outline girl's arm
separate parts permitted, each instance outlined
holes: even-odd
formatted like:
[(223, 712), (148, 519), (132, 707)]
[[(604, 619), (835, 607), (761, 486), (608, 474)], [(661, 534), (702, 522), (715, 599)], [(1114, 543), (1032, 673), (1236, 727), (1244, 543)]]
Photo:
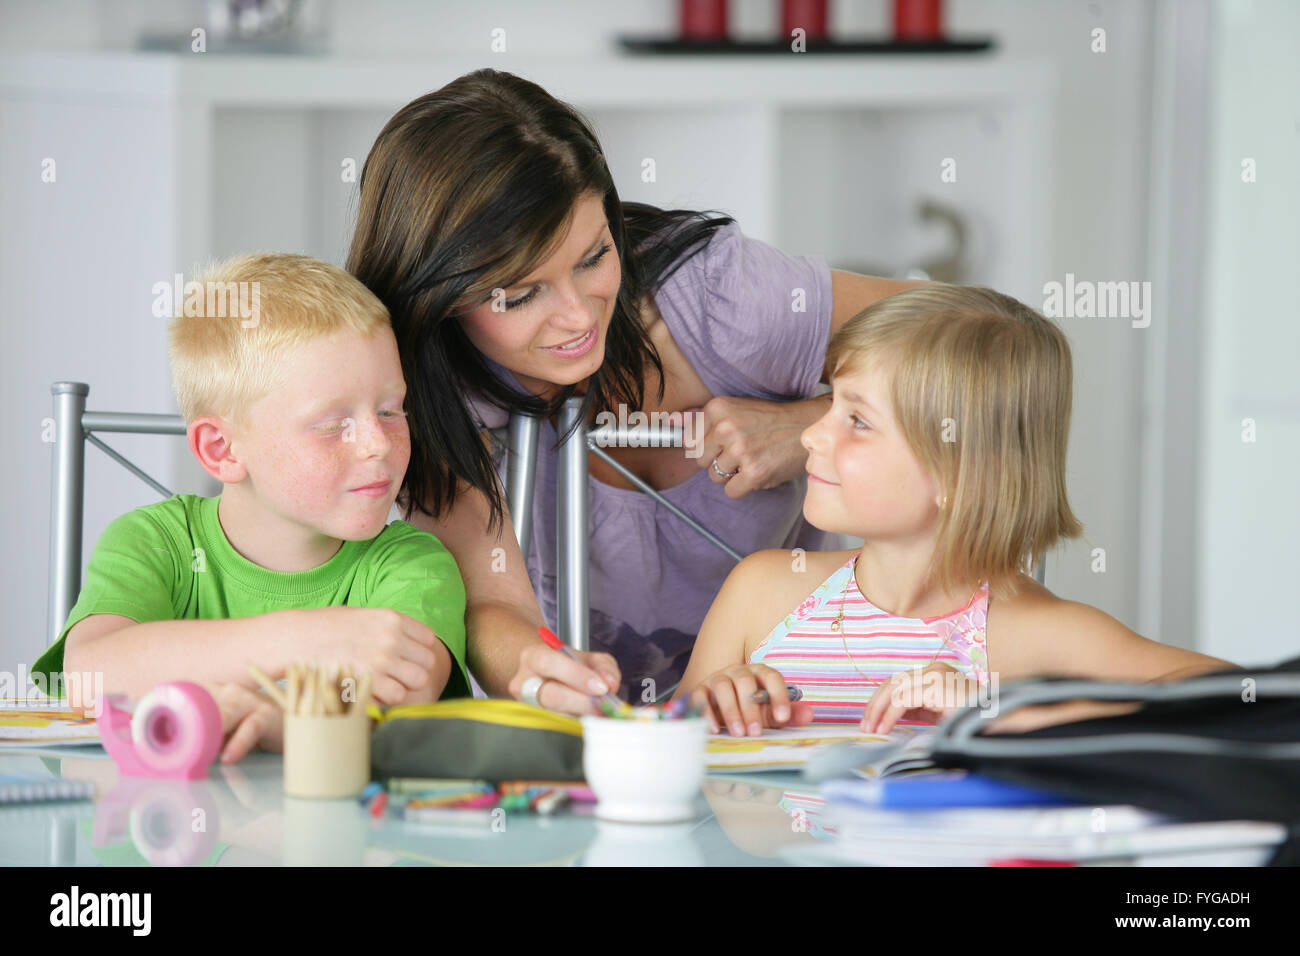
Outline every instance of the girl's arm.
[(1237, 668), (1231, 662), (1144, 638), (1101, 610), (1085, 604), (1053, 598), (1023, 603), (1013, 601), (1001, 606), (990, 605), (988, 633), (990, 666), (1002, 671), (1003, 681), (1035, 676), (1063, 676), (1112, 681), (1149, 682), (1180, 679), (1208, 672)]
[(728, 667), (745, 663), (749, 636), (749, 613), (754, 599), (748, 580), (755, 565), (760, 563), (763, 552), (758, 552), (743, 559), (732, 569), (714, 600), (700, 628), (687, 668), (673, 697), (686, 696), (709, 676)]
[[(749, 664), (749, 656), (760, 636), (755, 624), (777, 618), (787, 610), (772, 611), (789, 598), (781, 575), (789, 575), (790, 553), (780, 549), (769, 549), (749, 555), (731, 571), (703, 622), (687, 668), (674, 697), (689, 695), (702, 707), (713, 734), (725, 726), (733, 736), (760, 735), (765, 727), (797, 726), (810, 722), (813, 710), (807, 703), (790, 703), (782, 674), (763, 663)], [(751, 697), (760, 687), (769, 693), (771, 704), (756, 704)]]

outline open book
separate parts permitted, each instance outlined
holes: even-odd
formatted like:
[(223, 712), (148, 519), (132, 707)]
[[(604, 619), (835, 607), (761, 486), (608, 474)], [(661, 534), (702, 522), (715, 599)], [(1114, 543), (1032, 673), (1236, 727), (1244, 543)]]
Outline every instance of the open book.
[(815, 724), (801, 727), (765, 730), (761, 737), (737, 738), (726, 735), (709, 735), (706, 750), (707, 769), (732, 772), (789, 771), (834, 764), (834, 773), (855, 772), (866, 777), (880, 777), (930, 767), (929, 755), (936, 732), (934, 726), (898, 725), (886, 735), (862, 733), (857, 724)]
[(68, 708), (62, 700), (51, 698), (29, 697), (25, 698), (0, 698), (0, 749), (37, 748), (72, 746), (99, 746), (101, 742), (95, 718), (83, 716), (81, 712)]

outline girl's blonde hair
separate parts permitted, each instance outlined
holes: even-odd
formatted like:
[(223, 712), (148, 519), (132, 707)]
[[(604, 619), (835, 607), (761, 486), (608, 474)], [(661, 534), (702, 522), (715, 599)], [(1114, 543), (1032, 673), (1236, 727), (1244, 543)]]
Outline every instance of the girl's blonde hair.
[(1072, 365), (1069, 344), (1059, 327), (1017, 300), (987, 288), (935, 285), (913, 288), (875, 303), (845, 323), (829, 344), (827, 364), (834, 377), (874, 369), (892, 372), (890, 395), (895, 421), (919, 462), (933, 475), (947, 501), (940, 518), (936, 546), (929, 572), (935, 584), (946, 590), (987, 580), (994, 595), (1005, 599), (1017, 593), (1031, 555), (1042, 555), (1062, 539), (1081, 536), (1083, 529), (1067, 502), (1065, 472), (1072, 399)]
[(367, 337), (391, 325), (388, 310), (359, 280), (340, 267), (308, 256), (278, 253), (256, 253), (237, 256), (209, 266), (194, 280), (199, 284), (182, 309), (169, 323), (169, 351), (173, 386), (181, 413), (187, 423), (203, 415), (217, 415), (246, 428), (251, 407), (279, 384), (279, 357), (312, 339), (346, 329)]

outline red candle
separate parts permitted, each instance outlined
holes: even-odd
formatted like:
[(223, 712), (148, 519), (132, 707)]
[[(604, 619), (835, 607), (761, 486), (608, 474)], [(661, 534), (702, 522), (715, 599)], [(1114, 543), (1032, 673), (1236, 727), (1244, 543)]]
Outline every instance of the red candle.
[(796, 28), (803, 28), (807, 40), (823, 40), (828, 38), (828, 0), (782, 0), (781, 13), (781, 38), (788, 41)]
[(697, 40), (725, 40), (727, 36), (727, 0), (679, 0), (679, 15), (680, 35), (682, 39)]
[(894, 0), (894, 36), (897, 41), (930, 41), (943, 39), (942, 18), (942, 0)]

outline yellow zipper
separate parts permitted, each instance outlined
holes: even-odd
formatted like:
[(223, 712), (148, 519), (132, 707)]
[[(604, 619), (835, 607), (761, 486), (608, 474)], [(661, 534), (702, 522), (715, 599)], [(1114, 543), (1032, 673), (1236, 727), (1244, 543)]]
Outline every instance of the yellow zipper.
[(371, 704), (367, 713), (380, 723), (394, 719), (466, 719), (525, 729), (551, 730), (581, 737), (582, 731), (580, 720), (513, 700), (461, 698), (452, 700), (418, 704), (398, 705), (384, 710)]

